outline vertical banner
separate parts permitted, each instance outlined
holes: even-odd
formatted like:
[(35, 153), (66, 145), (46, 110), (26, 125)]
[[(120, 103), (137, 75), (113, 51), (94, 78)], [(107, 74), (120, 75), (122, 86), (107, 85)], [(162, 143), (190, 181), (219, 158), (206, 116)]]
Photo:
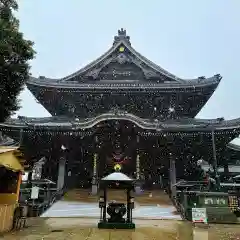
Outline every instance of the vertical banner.
[(137, 154), (136, 161), (136, 179), (139, 180), (140, 178), (140, 158), (139, 154)]
[(97, 159), (98, 155), (95, 153), (93, 157), (93, 181), (96, 181), (97, 175)]
[(39, 195), (39, 187), (35, 186), (33, 188), (32, 186), (31, 193), (31, 199), (36, 200), (34, 199), (38, 199)]

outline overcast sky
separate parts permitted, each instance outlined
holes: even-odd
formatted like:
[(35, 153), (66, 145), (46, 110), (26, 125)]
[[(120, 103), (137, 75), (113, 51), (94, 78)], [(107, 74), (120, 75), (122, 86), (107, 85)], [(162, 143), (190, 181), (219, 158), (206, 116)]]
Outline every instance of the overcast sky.
[[(240, 59), (240, 0), (234, 0), (153, 0), (148, 1), (110, 0), (73, 0), (69, 1), (63, 0), (19, 0), (19, 11), (17, 15), (20, 20), (20, 28), (26, 38), (35, 42), (34, 48), (37, 52), (36, 58), (31, 63), (33, 76), (44, 76), (56, 78), (65, 76), (79, 69), (102, 54), (111, 46), (114, 36), (119, 28), (124, 27), (130, 36), (133, 47), (152, 61), (179, 77), (188, 78), (203, 76), (209, 77), (217, 73), (221, 74), (223, 78), (218, 88), (208, 103), (202, 110), (198, 117), (205, 118), (211, 118), (224, 117), (228, 119), (240, 117), (239, 71)], [(35, 100), (29, 91), (25, 89), (20, 96), (22, 108), (18, 111), (17, 115), (40, 117), (49, 116), (48, 112), (39, 104)]]

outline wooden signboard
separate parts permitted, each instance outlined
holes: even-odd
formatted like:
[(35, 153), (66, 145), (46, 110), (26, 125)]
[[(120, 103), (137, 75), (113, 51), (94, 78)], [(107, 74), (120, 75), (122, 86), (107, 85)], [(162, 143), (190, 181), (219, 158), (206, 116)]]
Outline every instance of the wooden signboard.
[(192, 222), (195, 223), (205, 223), (209, 222), (207, 220), (207, 215), (206, 208), (192, 208)]

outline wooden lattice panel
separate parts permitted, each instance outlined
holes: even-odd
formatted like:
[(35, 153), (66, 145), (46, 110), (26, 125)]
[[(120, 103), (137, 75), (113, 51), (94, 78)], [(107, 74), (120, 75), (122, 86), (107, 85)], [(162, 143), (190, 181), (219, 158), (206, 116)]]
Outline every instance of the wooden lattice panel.
[(229, 206), (230, 208), (233, 212), (239, 209), (238, 199), (237, 196), (229, 196)]

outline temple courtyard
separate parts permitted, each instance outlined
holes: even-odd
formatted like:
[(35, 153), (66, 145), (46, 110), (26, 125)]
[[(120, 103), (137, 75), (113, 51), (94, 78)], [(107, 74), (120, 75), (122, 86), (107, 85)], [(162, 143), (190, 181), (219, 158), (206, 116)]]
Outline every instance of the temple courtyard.
[[(240, 230), (239, 225), (201, 225), (193, 226), (193, 224), (182, 220), (167, 195), (164, 191), (146, 191), (140, 196), (135, 196), (135, 209), (133, 213), (133, 220), (136, 225), (136, 230), (106, 230), (98, 229), (97, 225), (100, 212), (97, 203), (98, 196), (89, 196), (88, 191), (80, 190), (74, 190), (69, 192), (59, 201), (53, 204), (41, 217), (28, 219), (27, 227), (19, 231), (13, 232), (0, 236), (0, 239), (7, 240), (46, 240), (54, 239), (63, 240), (67, 239), (86, 240), (125, 240), (129, 239), (136, 240), (154, 240), (158, 239), (171, 240), (220, 240), (225, 240), (240, 239)], [(125, 201), (125, 195), (120, 193), (119, 191), (111, 190), (108, 194), (109, 201), (113, 200), (120, 201)]]

